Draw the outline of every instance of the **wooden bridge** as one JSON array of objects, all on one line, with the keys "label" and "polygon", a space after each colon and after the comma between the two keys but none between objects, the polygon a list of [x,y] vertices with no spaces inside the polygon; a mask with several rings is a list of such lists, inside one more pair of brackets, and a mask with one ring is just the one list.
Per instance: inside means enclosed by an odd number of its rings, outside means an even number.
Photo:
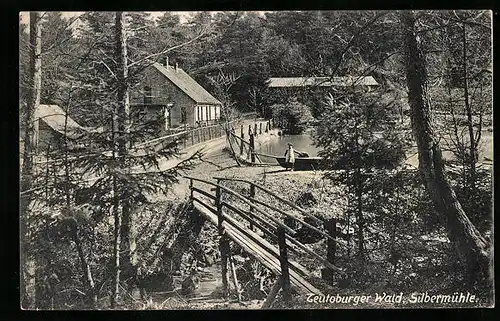
[{"label": "wooden bridge", "polygon": [[[289,250],[301,255],[307,254],[324,267],[321,271],[322,277],[327,283],[333,283],[333,273],[344,271],[334,265],[336,247],[341,241],[336,239],[336,219],[329,219],[324,221],[309,214],[303,209],[271,192],[266,188],[253,182],[242,179],[217,177],[212,181],[191,177],[186,177],[190,182],[191,199],[195,210],[210,222],[218,227],[221,256],[223,292],[226,299],[228,294],[228,260],[232,261],[229,244],[230,240],[236,243],[279,277],[271,289],[262,308],[270,307],[280,289],[282,289],[284,301],[290,303],[293,291],[299,294],[307,294],[312,293],[320,295],[321,291],[307,280],[312,273],[300,264],[289,259]],[[285,221],[298,224],[320,238],[326,239],[326,259],[295,238],[296,231],[286,225]],[[249,195],[242,195],[222,183],[226,181],[243,183],[249,186]],[[256,190],[260,190],[281,204],[279,208],[255,198]],[[208,185],[208,190],[200,188],[198,184]],[[288,208],[300,214],[292,214],[284,209]],[[305,221],[305,217],[319,225],[311,224]],[[238,286],[234,269],[233,276],[237,288]],[[247,210],[241,208],[241,204],[248,206]]]}]

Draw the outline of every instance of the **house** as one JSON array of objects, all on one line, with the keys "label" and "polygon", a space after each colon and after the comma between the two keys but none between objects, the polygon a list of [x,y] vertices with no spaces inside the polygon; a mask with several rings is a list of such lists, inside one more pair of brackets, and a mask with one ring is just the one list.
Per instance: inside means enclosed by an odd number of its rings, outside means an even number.
[{"label": "house", "polygon": [[41,152],[46,151],[49,144],[51,150],[59,149],[63,146],[65,132],[69,140],[69,148],[76,148],[79,144],[78,140],[82,137],[84,133],[91,131],[92,130],[77,123],[69,116],[66,118],[66,113],[59,105],[49,105],[39,104],[35,111],[35,135],[34,139],[36,152]]},{"label": "house", "polygon": [[167,59],[165,65],[155,62],[144,71],[144,77],[138,89],[132,90],[130,98],[132,119],[138,125],[148,123],[152,125],[149,129],[154,128],[154,130],[162,132],[181,126],[196,126],[212,124],[218,122],[221,116],[221,109],[222,103],[214,97],[182,69],[177,66],[170,66]]},{"label": "house", "polygon": [[268,88],[295,88],[318,87],[363,87],[369,89],[373,89],[379,85],[377,81],[371,76],[353,77],[355,76],[333,77],[328,77],[324,76],[322,77],[278,77],[270,78],[268,84]]}]

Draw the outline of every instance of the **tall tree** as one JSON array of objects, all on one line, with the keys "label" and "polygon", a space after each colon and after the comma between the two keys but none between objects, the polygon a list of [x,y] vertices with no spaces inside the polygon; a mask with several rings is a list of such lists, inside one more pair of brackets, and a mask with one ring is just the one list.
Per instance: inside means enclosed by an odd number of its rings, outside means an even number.
[{"label": "tall tree", "polygon": [[22,306],[26,308],[33,308],[35,303],[34,293],[34,288],[36,280],[33,279],[35,266],[29,246],[29,231],[30,209],[32,201],[30,190],[33,188],[34,170],[34,164],[33,162],[36,149],[35,134],[35,113],[40,103],[42,67],[41,62],[42,21],[40,12],[30,12],[29,59],[30,57],[28,87],[29,92],[24,122],[25,131],[24,140],[24,148],[21,178],[21,205],[20,209],[21,231],[21,266],[22,276],[21,280],[22,284],[21,288],[23,293]]},{"label": "tall tree", "polygon": [[483,280],[489,276],[489,267],[488,244],[468,218],[456,196],[445,173],[445,169],[440,146],[435,134],[430,111],[431,107],[427,85],[427,75],[425,59],[416,30],[416,19],[412,11],[401,11],[400,16],[404,41],[405,64],[408,92],[408,100],[411,111],[411,121],[413,134],[417,143],[419,158],[419,168],[425,183],[427,190],[439,212],[446,218],[449,237],[455,246],[461,260],[466,268],[469,281]]}]

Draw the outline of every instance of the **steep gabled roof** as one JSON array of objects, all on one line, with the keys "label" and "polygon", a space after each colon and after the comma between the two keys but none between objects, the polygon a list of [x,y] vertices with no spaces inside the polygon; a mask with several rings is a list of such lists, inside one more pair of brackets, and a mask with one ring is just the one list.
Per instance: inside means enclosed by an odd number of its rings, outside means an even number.
[{"label": "steep gabled roof", "polygon": [[65,123],[67,129],[66,131],[68,138],[75,139],[79,138],[84,131],[88,131],[88,129],[75,122],[73,119],[68,116],[66,124],[66,113],[62,108],[57,105],[45,105],[41,104],[36,108],[35,115],[35,121],[40,120],[44,122],[55,131],[59,133],[64,135],[65,131]]},{"label": "steep gabled roof", "polygon": [[358,77],[352,76],[346,76],[342,77],[278,77],[270,78],[268,86],[272,88],[287,87],[300,87],[313,86],[332,87],[337,86],[337,87],[360,86],[375,86],[379,85],[377,81],[371,76]]},{"label": "steep gabled roof", "polygon": [[158,63],[154,63],[153,66],[176,86],[197,103],[201,104],[205,104],[218,105],[222,103],[214,97],[191,77],[187,73],[181,69],[170,66],[168,68]]}]

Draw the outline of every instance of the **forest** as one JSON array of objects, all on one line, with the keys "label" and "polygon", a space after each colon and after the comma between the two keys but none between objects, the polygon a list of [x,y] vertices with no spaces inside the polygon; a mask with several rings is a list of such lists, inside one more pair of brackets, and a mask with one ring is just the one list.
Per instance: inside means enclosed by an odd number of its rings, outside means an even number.
[{"label": "forest", "polygon": [[[320,173],[321,179],[288,191],[283,179],[273,185],[275,190],[322,219],[335,216],[347,246],[337,252],[336,264],[346,269],[332,285],[325,285],[325,293],[424,291],[439,293],[474,292],[484,307],[493,305],[492,94],[492,12],[482,10],[364,11],[191,12],[180,15],[175,12],[70,12],[25,12],[20,15],[19,42],[20,187],[21,307],[29,309],[159,309],[177,308],[154,300],[147,292],[174,291],[173,277],[190,278],[187,258],[217,250],[216,237],[201,225],[194,241],[189,233],[191,208],[188,198],[162,199],[177,187],[185,171],[196,170],[204,156],[202,151],[164,171],[131,170],[156,166],[164,159],[175,159],[179,152],[174,144],[142,154],[135,154],[132,142],[146,139],[149,123],[133,126],[130,117],[130,92],[139,90],[145,69],[168,58],[170,64],[177,64],[222,103],[223,128],[229,133],[229,122],[250,111],[295,133],[313,128],[313,141],[329,165]],[[68,116],[89,130],[78,133],[77,145],[64,134],[58,148],[39,150],[36,146],[35,110],[41,105],[58,105],[65,111],[64,133],[68,132]],[[370,92],[354,87],[311,88],[295,92],[273,92],[268,85],[270,77],[373,77],[380,86]],[[265,299],[272,275],[262,273],[258,263],[236,263],[237,267],[250,272],[239,275],[244,300]],[[189,247],[189,242],[202,244],[202,250]],[[306,307],[304,299],[295,306]]]}]

